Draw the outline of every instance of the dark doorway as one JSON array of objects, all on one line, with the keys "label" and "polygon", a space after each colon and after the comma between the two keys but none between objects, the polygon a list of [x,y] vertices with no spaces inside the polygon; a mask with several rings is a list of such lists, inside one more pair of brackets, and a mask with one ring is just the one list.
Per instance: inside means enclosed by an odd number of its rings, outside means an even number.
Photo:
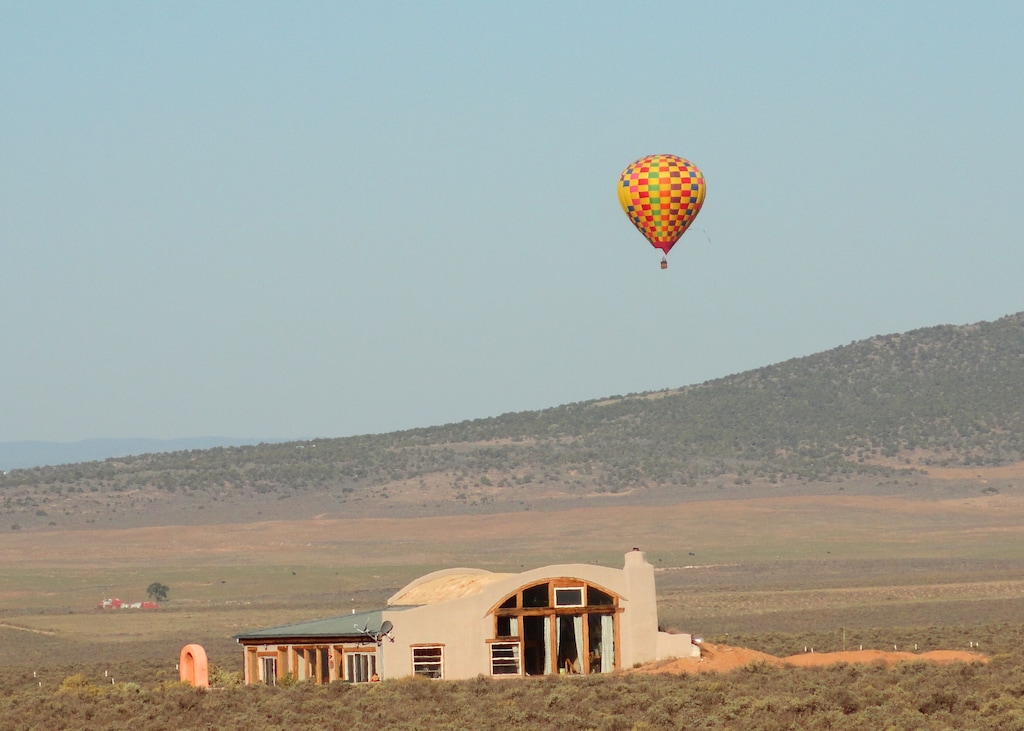
[{"label": "dark doorway", "polygon": [[540,616],[523,616],[524,666],[525,675],[540,675],[550,672],[546,650],[546,617]]}]

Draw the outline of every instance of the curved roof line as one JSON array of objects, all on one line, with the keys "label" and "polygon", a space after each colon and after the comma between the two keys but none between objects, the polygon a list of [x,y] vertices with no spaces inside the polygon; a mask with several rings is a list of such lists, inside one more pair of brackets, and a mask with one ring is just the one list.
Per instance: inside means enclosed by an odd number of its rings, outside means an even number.
[{"label": "curved roof line", "polygon": [[421,577],[406,585],[387,600],[387,606],[407,606],[439,603],[478,594],[488,585],[501,580],[514,574],[494,573],[486,570],[461,567],[436,571]]}]

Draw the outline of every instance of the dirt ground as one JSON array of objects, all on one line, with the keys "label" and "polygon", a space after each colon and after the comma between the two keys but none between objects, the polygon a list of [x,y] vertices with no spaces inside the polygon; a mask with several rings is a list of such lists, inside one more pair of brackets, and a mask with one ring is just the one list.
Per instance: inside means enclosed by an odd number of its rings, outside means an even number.
[{"label": "dirt ground", "polygon": [[704,642],[701,646],[701,657],[677,659],[650,664],[634,671],[642,673],[672,673],[727,672],[758,662],[765,662],[779,666],[786,665],[803,667],[824,666],[840,663],[863,664],[884,663],[888,668],[900,662],[924,660],[938,663],[965,662],[987,662],[989,658],[979,653],[940,650],[923,653],[895,651],[864,650],[829,653],[808,652],[781,658],[754,650]]},{"label": "dirt ground", "polygon": [[910,450],[902,453],[899,457],[888,459],[881,457],[874,457],[866,461],[870,463],[897,469],[915,468],[932,478],[943,480],[974,480],[986,485],[990,480],[1018,480],[1024,477],[1024,461],[996,466],[945,467],[927,463],[937,455],[933,452],[926,450]]}]

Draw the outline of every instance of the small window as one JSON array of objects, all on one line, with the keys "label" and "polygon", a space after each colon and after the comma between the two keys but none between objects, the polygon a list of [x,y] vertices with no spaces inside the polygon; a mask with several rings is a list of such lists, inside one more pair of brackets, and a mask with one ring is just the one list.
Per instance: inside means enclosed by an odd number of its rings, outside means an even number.
[{"label": "small window", "polygon": [[588,586],[587,590],[588,606],[609,606],[614,605],[614,600],[612,596],[592,586]]},{"label": "small window", "polygon": [[518,637],[518,618],[515,616],[503,616],[499,615],[496,619],[496,637]]},{"label": "small window", "polygon": [[491,653],[491,675],[518,675],[521,673],[520,668],[520,643],[506,643],[493,643],[490,645]]},{"label": "small window", "polygon": [[529,608],[549,607],[549,598],[548,594],[549,586],[546,582],[527,588],[523,590],[523,606]]},{"label": "small window", "polygon": [[415,674],[431,678],[443,678],[443,648],[440,646],[428,646],[426,647],[416,647],[412,648],[413,670]]},{"label": "small window", "polygon": [[372,676],[376,675],[376,653],[347,652],[344,656],[346,663],[346,681],[353,683],[365,683],[370,681]]},{"label": "small window", "polygon": [[555,589],[555,607],[580,607],[584,605],[583,596],[583,587],[560,587]]},{"label": "small window", "polygon": [[517,608],[517,595],[513,595],[500,605],[500,608]]}]

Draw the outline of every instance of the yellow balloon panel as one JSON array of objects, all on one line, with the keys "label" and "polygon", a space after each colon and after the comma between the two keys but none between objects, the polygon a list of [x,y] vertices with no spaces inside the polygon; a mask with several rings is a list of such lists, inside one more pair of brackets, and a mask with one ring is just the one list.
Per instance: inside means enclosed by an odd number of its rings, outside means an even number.
[{"label": "yellow balloon panel", "polygon": [[618,191],[619,201],[624,211],[637,228],[653,246],[667,253],[688,228],[702,207],[705,196],[705,182],[703,174],[692,162],[674,155],[657,154],[644,157],[630,164],[621,174]]}]

